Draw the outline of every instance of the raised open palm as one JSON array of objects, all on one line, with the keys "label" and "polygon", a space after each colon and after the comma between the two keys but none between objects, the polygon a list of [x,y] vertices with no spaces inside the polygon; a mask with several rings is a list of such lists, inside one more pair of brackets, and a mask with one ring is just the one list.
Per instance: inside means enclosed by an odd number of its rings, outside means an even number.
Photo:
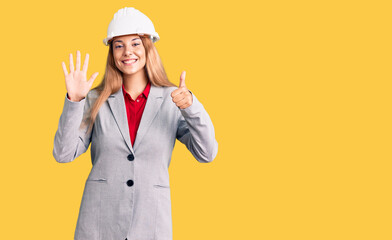
[{"label": "raised open palm", "polygon": [[71,101],[79,101],[85,98],[98,74],[98,72],[93,73],[88,81],[86,79],[89,58],[89,54],[87,52],[85,59],[82,70],[80,70],[81,60],[81,54],[79,50],[77,52],[76,65],[76,69],[74,69],[72,52],[69,56],[70,66],[70,72],[68,73],[66,66],[64,62],[62,62],[62,65],[64,73],[67,92],[69,97]]}]

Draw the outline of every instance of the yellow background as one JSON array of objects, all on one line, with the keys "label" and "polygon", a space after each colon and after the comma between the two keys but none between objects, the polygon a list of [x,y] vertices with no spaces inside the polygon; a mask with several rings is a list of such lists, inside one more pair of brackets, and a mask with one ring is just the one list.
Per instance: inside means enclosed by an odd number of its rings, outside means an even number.
[{"label": "yellow background", "polygon": [[1,198],[1,239],[73,239],[84,183],[91,167],[90,150],[71,163],[59,164],[52,156],[53,142],[66,92],[61,62],[68,64],[68,54],[81,50],[83,63],[86,52],[90,54],[88,77],[96,71],[100,73],[94,83],[95,87],[103,77],[108,49],[102,42],[114,13],[122,7],[134,7],[147,15],[153,22],[161,38],[156,45],[170,80],[178,85],[181,72],[185,69],[187,87],[198,97],[212,118],[219,146],[218,155],[212,163],[199,164],[181,143],[177,141],[169,170],[171,183],[174,240],[259,239],[271,240],[280,239],[392,239],[391,178],[391,147],[392,141],[391,116],[391,1],[222,1],[81,1],[70,0],[61,2],[42,1],[9,1],[1,5],[1,23],[1,166],[0,170]]}]

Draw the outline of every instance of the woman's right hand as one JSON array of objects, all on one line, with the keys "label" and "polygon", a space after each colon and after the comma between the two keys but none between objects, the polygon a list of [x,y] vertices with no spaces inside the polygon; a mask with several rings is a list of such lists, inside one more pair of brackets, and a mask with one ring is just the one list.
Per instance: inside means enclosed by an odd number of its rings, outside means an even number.
[{"label": "woman's right hand", "polygon": [[62,65],[64,73],[67,92],[69,97],[71,101],[79,101],[85,98],[99,72],[95,72],[87,82],[86,80],[87,69],[88,67],[89,55],[87,52],[82,70],[80,70],[81,55],[79,49],[77,52],[76,69],[74,69],[72,52],[69,56],[70,66],[70,74],[67,70],[64,62],[62,62]]}]

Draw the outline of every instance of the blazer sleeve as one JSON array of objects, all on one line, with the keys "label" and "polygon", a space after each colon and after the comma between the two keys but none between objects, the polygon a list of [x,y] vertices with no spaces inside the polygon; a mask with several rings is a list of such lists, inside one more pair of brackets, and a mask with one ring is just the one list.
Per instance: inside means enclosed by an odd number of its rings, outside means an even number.
[{"label": "blazer sleeve", "polygon": [[67,163],[72,161],[87,150],[91,141],[92,130],[88,134],[87,132],[88,128],[87,124],[82,124],[87,123],[88,115],[90,109],[89,94],[92,92],[90,91],[85,98],[78,102],[75,102],[68,99],[68,94],[66,94],[64,104],[63,110],[59,120],[58,128],[55,134],[54,141],[53,155],[56,161],[60,163]]},{"label": "blazer sleeve", "polygon": [[216,157],[218,149],[218,144],[215,138],[215,132],[214,127],[210,118],[203,106],[198,100],[192,92],[191,92],[193,99],[192,105],[184,109],[178,108],[181,114],[180,114],[176,136],[179,141],[186,145],[187,149],[191,152],[198,162],[205,163],[210,162]]}]

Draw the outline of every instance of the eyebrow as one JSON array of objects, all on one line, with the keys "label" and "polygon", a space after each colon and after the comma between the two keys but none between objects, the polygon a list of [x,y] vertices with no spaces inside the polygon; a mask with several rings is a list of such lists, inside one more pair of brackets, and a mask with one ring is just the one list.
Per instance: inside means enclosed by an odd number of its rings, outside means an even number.
[{"label": "eyebrow", "polygon": [[[124,42],[121,40],[116,40],[112,43],[119,42]],[[130,41],[138,40],[142,40],[139,38],[135,38]]]}]

